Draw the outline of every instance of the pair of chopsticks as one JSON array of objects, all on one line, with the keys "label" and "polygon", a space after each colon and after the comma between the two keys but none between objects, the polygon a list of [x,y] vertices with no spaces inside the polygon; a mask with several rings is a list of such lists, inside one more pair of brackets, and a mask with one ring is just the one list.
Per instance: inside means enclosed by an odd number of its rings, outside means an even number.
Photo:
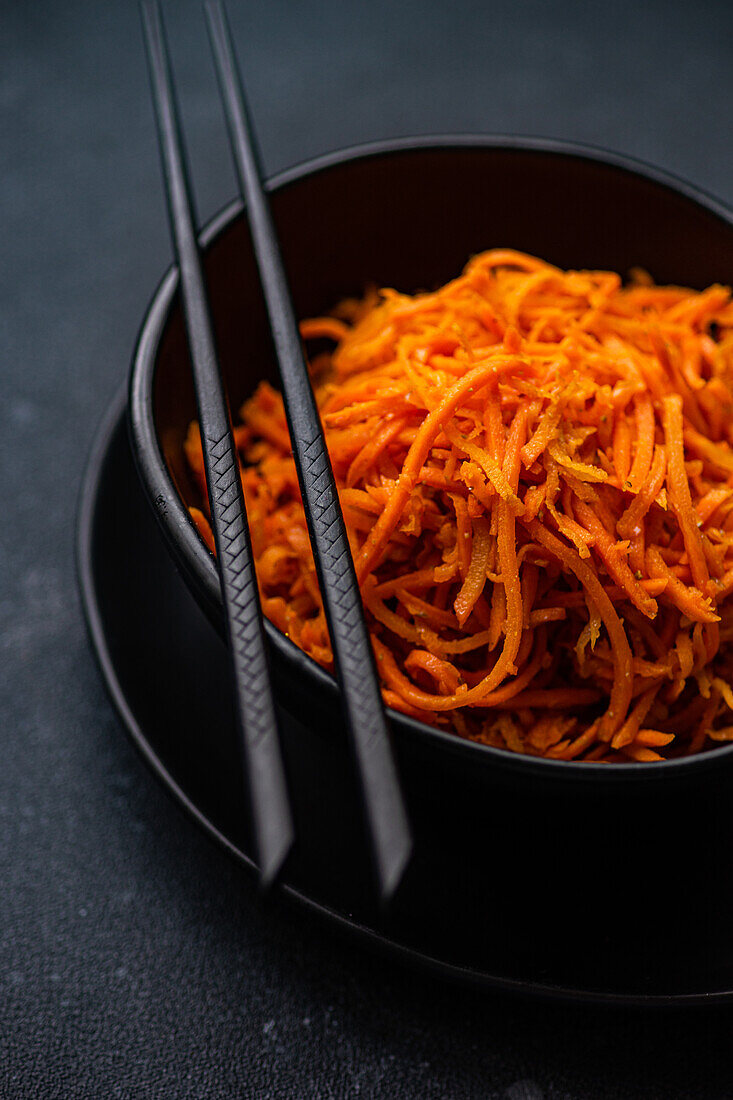
[{"label": "pair of chopsticks", "polygon": [[[206,4],[207,21],[237,174],[245,204],[279,366],[287,418],[341,692],[346,723],[358,775],[379,893],[385,902],[399,885],[412,850],[410,829],[391,746],[371,648],[336,486],[310,381],[271,214],[226,15],[220,1]],[[295,838],[267,662],[265,638],[235,444],[214,341],[167,46],[158,0],[145,0],[142,13],[171,229],[178,266],[203,445],[205,472],[218,562],[257,861],[263,886],[271,884],[281,871]]]}]

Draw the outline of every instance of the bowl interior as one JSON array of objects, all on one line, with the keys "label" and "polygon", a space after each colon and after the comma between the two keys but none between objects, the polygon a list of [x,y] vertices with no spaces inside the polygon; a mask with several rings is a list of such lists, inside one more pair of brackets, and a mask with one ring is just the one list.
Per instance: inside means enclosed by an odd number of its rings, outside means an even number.
[{"label": "bowl interior", "polygon": [[[361,294],[371,283],[411,291],[436,287],[457,275],[473,253],[502,245],[531,252],[564,268],[605,268],[625,274],[636,264],[648,269],[657,281],[701,288],[713,282],[733,282],[733,222],[721,206],[659,174],[640,172],[619,158],[601,159],[595,153],[535,143],[500,144],[479,139],[429,144],[397,143],[382,149],[341,154],[288,173],[273,182],[272,206],[298,316],[304,317],[326,311],[344,296]],[[276,368],[247,227],[238,207],[212,225],[206,235],[206,272],[221,361],[234,411],[263,377],[276,382]],[[138,352],[132,384],[133,438],[146,415],[160,449],[143,455],[143,465],[165,464],[156,474],[159,485],[170,476],[185,504],[198,503],[198,492],[187,471],[181,445],[196,410],[180,308],[176,294],[169,306],[159,300],[159,330],[146,354]],[[190,576],[211,592],[215,573],[191,526],[179,524],[172,538]],[[138,455],[150,445],[134,437]],[[627,773],[644,765],[622,765]],[[316,675],[312,661],[301,666]]]}]

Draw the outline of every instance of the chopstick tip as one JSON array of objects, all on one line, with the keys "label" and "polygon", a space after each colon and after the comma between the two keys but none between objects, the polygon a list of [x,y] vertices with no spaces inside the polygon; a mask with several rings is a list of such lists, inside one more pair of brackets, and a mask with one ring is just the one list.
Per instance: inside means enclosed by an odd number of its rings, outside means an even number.
[{"label": "chopstick tip", "polygon": [[391,849],[387,856],[382,858],[378,870],[378,884],[380,904],[383,910],[387,909],[399,889],[411,861],[413,850],[413,842],[410,833],[405,830],[399,840]]},{"label": "chopstick tip", "polygon": [[260,854],[259,871],[259,890],[262,895],[270,893],[280,880],[289,856],[293,848],[294,838],[292,831],[288,831],[277,840],[269,845],[267,851]]}]

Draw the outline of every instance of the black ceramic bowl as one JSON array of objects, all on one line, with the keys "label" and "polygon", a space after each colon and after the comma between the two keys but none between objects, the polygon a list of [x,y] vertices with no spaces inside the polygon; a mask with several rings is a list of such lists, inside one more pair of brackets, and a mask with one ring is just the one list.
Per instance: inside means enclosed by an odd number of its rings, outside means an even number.
[{"label": "black ceramic bowl", "polygon": [[[411,291],[436,287],[458,274],[471,255],[489,247],[506,246],[528,251],[563,267],[608,269],[624,273],[637,264],[649,270],[658,282],[697,286],[733,281],[733,218],[727,209],[690,186],[618,156],[554,142],[499,138],[457,137],[399,140],[334,153],[283,173],[271,182],[272,205],[299,316],[320,314],[344,296],[360,294],[369,282]],[[142,478],[174,554],[202,605],[218,620],[222,613],[215,565],[188,518],[183,502],[198,503],[198,492],[186,468],[182,446],[188,423],[197,416],[174,273],[169,272],[155,295],[140,336],[131,377],[130,408],[133,448]],[[233,407],[237,409],[262,377],[278,383],[248,231],[236,202],[215,219],[203,233],[207,276],[222,365]],[[733,746],[653,766],[642,764],[607,765],[559,762],[527,757],[464,741],[392,712],[391,719],[398,741],[419,742],[429,754],[460,756],[460,768],[506,770],[547,780],[557,776],[595,783],[669,780],[671,775],[719,767],[733,756]],[[340,720],[334,680],[268,623],[276,673],[286,685],[293,708],[331,726]]]},{"label": "black ceramic bowl", "polygon": [[[431,913],[445,937],[471,935],[471,955],[481,951],[482,926],[511,952],[535,950],[538,974],[555,958],[578,958],[602,985],[617,966],[635,977],[637,988],[664,987],[667,962],[684,939],[687,953],[674,975],[689,965],[697,987],[707,967],[733,974],[733,950],[715,913],[733,915],[733,862],[730,858],[733,746],[659,764],[601,765],[540,760],[473,744],[391,712],[394,741],[420,843],[410,913]],[[281,174],[270,183],[272,204],[298,316],[314,315],[372,283],[413,291],[442,284],[458,273],[472,254],[501,245],[528,251],[565,268],[648,269],[658,282],[697,286],[733,281],[733,217],[725,207],[686,184],[621,157],[554,142],[500,138],[457,137],[401,140],[331,154]],[[223,623],[215,565],[190,523],[184,504],[198,499],[181,451],[186,428],[196,414],[175,272],[170,270],[156,292],[140,334],[131,375],[129,410],[132,446],[144,487],[177,565],[198,602],[218,627]],[[262,378],[277,379],[249,236],[239,203],[233,203],[201,235],[221,362],[234,409]],[[352,782],[346,771],[331,770],[342,730],[335,682],[268,623],[276,696],[287,712],[308,722],[300,758],[335,784]],[[449,897],[460,897],[461,913],[451,914]]]}]

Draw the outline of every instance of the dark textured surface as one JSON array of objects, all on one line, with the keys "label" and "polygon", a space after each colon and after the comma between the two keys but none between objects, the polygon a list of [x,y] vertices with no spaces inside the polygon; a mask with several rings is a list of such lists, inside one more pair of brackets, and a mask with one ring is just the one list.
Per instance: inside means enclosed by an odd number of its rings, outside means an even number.
[{"label": "dark textured surface", "polygon": [[[650,1015],[541,1005],[461,992],[374,960],[298,912],[257,901],[251,884],[171,805],[127,745],[100,685],[80,618],[72,560],[74,498],[94,426],[124,373],[140,315],[170,252],[135,4],[22,4],[4,0],[0,46],[2,244],[0,326],[3,366],[0,443],[3,516],[0,555],[2,758],[0,789],[0,1097],[497,1097],[503,1100],[723,1098],[733,1096],[732,1011]],[[233,7],[233,25],[245,58],[266,161],[272,169],[339,144],[411,131],[484,129],[553,134],[615,146],[685,175],[733,201],[733,8],[722,2],[622,4],[473,3],[348,5],[260,2]],[[234,191],[198,3],[169,3],[169,23],[202,212],[209,215]],[[629,935],[655,940],[642,912],[629,912]]]}]

